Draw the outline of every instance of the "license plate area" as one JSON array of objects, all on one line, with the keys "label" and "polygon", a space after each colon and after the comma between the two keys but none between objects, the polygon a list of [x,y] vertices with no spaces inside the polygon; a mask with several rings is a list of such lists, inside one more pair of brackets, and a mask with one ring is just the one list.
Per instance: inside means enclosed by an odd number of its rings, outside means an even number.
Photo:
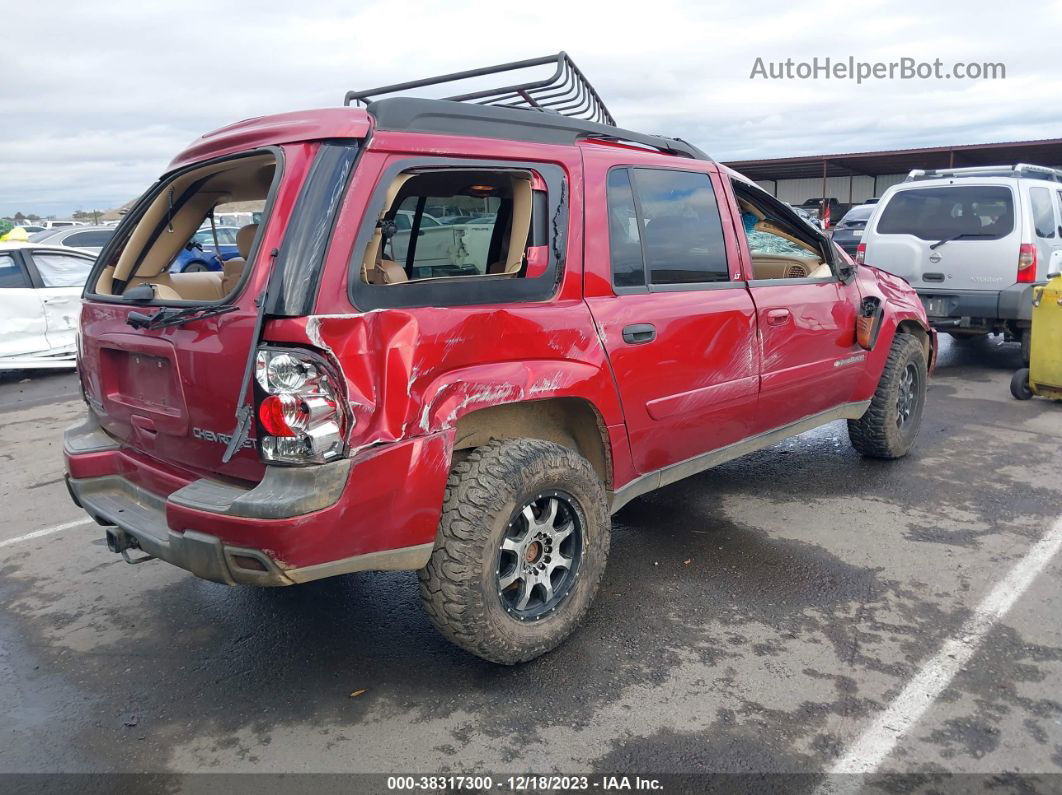
[{"label": "license plate area", "polygon": [[179,396],[175,394],[177,385],[174,381],[172,364],[168,358],[144,353],[104,348],[102,352],[107,360],[108,368],[112,376],[108,398],[128,406],[174,415],[178,414],[180,409]]},{"label": "license plate area", "polygon": [[927,315],[931,317],[945,317],[949,316],[950,310],[950,300],[945,297],[923,297],[923,302]]},{"label": "license plate area", "polygon": [[125,339],[121,342],[108,340],[99,347],[102,400],[107,417],[118,422],[144,426],[154,432],[170,435],[185,435],[188,427],[182,381],[172,345],[165,341],[154,339]]}]

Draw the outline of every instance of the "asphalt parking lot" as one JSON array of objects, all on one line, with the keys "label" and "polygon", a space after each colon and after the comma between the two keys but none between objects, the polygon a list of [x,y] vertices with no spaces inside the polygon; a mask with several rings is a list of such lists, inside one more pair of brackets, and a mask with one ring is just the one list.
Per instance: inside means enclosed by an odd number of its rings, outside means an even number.
[{"label": "asphalt parking lot", "polygon": [[[1062,404],[1013,401],[1006,386],[1020,356],[1014,344],[954,345],[945,338],[919,442],[911,457],[895,462],[864,461],[850,448],[841,422],[638,499],[616,517],[609,568],[589,620],[560,650],[518,668],[496,667],[448,645],[422,615],[412,573],[368,573],[269,591],[206,583],[158,561],[131,567],[106,549],[99,527],[85,522],[27,540],[25,534],[83,520],[62,483],[61,430],[83,412],[73,375],[42,375],[0,382],[0,500],[4,516],[0,533],[0,772],[356,772],[818,773],[829,770],[951,640],[965,633],[983,600],[1062,515]],[[921,774],[907,785],[931,787],[938,773],[1035,774],[1034,792],[1062,786],[1062,558],[1049,558],[956,674],[918,705],[917,719],[883,752],[878,772]]]}]

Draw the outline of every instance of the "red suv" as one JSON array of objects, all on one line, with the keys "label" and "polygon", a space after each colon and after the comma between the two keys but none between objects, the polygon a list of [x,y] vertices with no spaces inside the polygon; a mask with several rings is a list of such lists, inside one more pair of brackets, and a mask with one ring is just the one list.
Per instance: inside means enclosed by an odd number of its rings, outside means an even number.
[{"label": "red suv", "polygon": [[[443,100],[390,97],[367,104],[247,120],[208,134],[188,147],[133,207],[98,260],[84,292],[78,360],[88,417],[64,436],[71,497],[106,529],[109,546],[132,563],[156,557],[220,583],[278,586],[363,570],[419,570],[423,603],[441,633],[476,655],[505,664],[528,660],[560,644],[587,611],[606,565],[611,515],[637,496],[825,423],[846,418],[852,444],[864,455],[894,459],[908,452],[919,427],[936,341],[916,294],[900,279],[852,261],[785,204],[683,141],[622,130],[563,53],[556,71],[586,97],[560,105],[544,82]],[[240,229],[239,254],[222,272],[170,273],[170,262],[220,204],[259,207],[261,222]]]}]

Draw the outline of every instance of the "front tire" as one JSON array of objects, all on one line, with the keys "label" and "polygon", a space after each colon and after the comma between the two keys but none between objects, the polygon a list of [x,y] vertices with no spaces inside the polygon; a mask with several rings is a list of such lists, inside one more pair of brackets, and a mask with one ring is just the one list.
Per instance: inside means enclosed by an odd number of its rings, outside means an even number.
[{"label": "front tire", "polygon": [[489,661],[510,665],[530,660],[560,645],[582,620],[596,593],[607,559],[611,526],[604,487],[589,462],[572,450],[544,440],[494,440],[476,449],[453,467],[448,483],[435,548],[427,566],[419,572],[422,603],[436,628],[453,643]]},{"label": "front tire", "polygon": [[1010,390],[1013,397],[1019,400],[1028,400],[1032,398],[1034,394],[1030,386],[1029,379],[1030,371],[1027,367],[1016,371],[1012,377],[1010,384]]},{"label": "front tire", "polygon": [[920,426],[925,400],[927,380],[927,365],[925,353],[920,341],[912,335],[897,333],[893,341],[879,383],[868,409],[859,420],[848,420],[848,434],[853,447],[864,456],[885,459],[900,458],[908,453],[913,444]]},{"label": "front tire", "polygon": [[209,269],[205,262],[198,261],[193,261],[185,265],[181,272],[184,273],[192,273],[207,272]]}]

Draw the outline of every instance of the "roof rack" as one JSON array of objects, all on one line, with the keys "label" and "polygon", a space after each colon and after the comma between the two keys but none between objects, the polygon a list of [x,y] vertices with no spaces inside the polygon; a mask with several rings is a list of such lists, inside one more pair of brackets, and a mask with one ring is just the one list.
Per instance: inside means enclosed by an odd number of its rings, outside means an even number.
[{"label": "roof rack", "polygon": [[360,91],[347,91],[343,105],[368,103],[382,96],[424,87],[551,64],[557,67],[550,77],[443,98],[452,101],[543,111],[613,126],[616,122],[597,92],[567,54],[562,51],[557,54],[459,72]]},{"label": "roof rack", "polygon": [[1062,170],[1038,165],[1022,163],[1012,165],[984,166],[922,170],[923,169],[913,169],[903,181],[907,182],[946,177],[979,177],[993,176],[1038,178],[1062,183]]}]

